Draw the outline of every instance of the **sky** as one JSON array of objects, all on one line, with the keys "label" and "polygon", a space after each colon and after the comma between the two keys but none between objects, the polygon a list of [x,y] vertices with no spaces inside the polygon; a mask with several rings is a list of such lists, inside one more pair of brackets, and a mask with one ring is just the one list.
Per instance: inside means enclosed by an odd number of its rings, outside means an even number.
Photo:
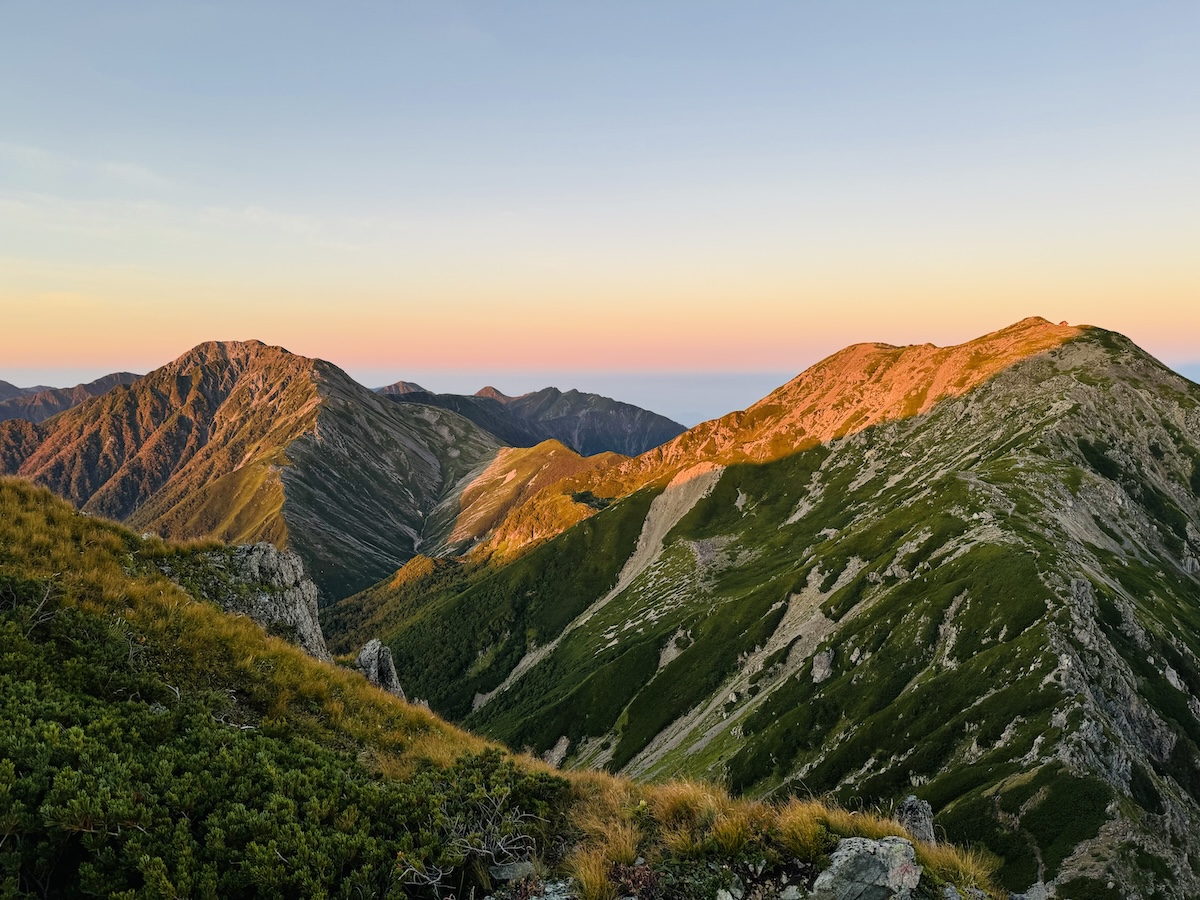
[{"label": "sky", "polygon": [[1200,4],[1189,2],[756,2],[503,2],[71,3],[0,0],[0,380],[67,385],[114,370],[148,371],[207,339],[258,339],[337,363],[367,385],[412,379],[436,390],[471,390],[490,382],[511,394],[550,383],[597,391],[654,407],[688,424],[745,405],[815,361],[854,341],[958,343],[1030,315],[1114,328],[1195,379],[1200,369]]}]

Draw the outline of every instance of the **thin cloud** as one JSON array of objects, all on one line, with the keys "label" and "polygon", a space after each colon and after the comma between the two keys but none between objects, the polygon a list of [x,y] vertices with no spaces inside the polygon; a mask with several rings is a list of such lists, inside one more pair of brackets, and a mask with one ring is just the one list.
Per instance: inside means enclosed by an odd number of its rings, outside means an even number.
[{"label": "thin cloud", "polygon": [[0,141],[0,160],[13,168],[16,178],[67,179],[82,176],[113,185],[148,190],[161,190],[176,186],[171,179],[143,165],[126,161],[88,160],[29,145]]}]

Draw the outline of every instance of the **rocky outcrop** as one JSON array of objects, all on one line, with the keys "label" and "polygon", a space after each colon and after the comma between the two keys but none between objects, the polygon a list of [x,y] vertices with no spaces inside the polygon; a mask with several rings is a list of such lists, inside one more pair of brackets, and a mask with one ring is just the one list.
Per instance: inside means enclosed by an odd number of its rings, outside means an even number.
[{"label": "rocky outcrop", "polygon": [[235,547],[231,558],[236,574],[251,588],[247,596],[238,597],[223,605],[232,611],[242,612],[268,630],[292,630],[292,641],[316,658],[331,661],[318,620],[318,590],[314,582],[308,578],[300,557],[292,551],[281,551],[271,544],[265,543]]},{"label": "rocky outcrop", "polygon": [[847,838],[841,840],[831,856],[830,866],[817,877],[810,896],[815,900],[905,900],[912,897],[920,881],[922,869],[916,862],[914,847],[909,841],[895,837],[886,837],[877,841],[864,838]]},{"label": "rocky outcrop", "polygon": [[402,699],[406,699],[395,668],[390,648],[377,639],[372,639],[362,649],[357,656],[356,665],[369,682]]},{"label": "rocky outcrop", "polygon": [[302,561],[297,554],[264,542],[170,557],[158,566],[164,574],[199,598],[216,603],[229,612],[245,615],[270,633],[288,640],[318,659],[332,661],[318,621],[318,588],[307,575]]},{"label": "rocky outcrop", "polygon": [[913,795],[908,795],[899,805],[896,810],[895,817],[916,839],[931,844],[936,843],[931,805],[927,801],[921,800]]},{"label": "rocky outcrop", "polygon": [[317,617],[317,587],[306,574],[300,557],[289,550],[279,550],[275,545],[263,543],[233,548],[233,563],[238,573],[252,588],[247,599],[234,600],[227,608],[245,613],[269,632],[275,625],[294,630],[293,642],[318,659],[331,660]]}]

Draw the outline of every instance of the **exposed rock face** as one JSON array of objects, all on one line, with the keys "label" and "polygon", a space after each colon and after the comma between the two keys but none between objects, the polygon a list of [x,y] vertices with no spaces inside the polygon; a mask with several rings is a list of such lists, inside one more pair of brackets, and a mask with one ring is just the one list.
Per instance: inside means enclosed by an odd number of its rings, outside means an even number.
[{"label": "exposed rock face", "polygon": [[833,672],[832,667],[834,652],[832,648],[828,648],[818,654],[813,658],[812,673],[812,679],[815,684],[820,684],[829,678]]},{"label": "exposed rock face", "polygon": [[369,682],[402,699],[406,698],[395,669],[390,648],[377,639],[372,639],[360,651],[357,658],[357,665]]},{"label": "exposed rock face", "polygon": [[228,611],[246,616],[271,633],[290,641],[318,659],[332,661],[318,621],[317,586],[306,574],[303,561],[292,551],[281,551],[272,544],[262,543],[229,547],[169,557],[157,565],[161,571],[198,598],[218,604]]},{"label": "exposed rock face", "polygon": [[896,810],[895,817],[899,823],[905,827],[918,840],[932,844],[937,842],[934,830],[932,807],[927,801],[921,800],[913,795],[909,795],[899,805]]},{"label": "exposed rock face", "polygon": [[831,856],[830,866],[815,880],[811,897],[816,900],[910,900],[919,883],[922,869],[916,863],[914,847],[909,841],[895,837],[886,837],[877,841],[864,838],[847,838],[841,840]]},{"label": "exposed rock face", "polygon": [[303,563],[298,555],[291,551],[281,551],[271,544],[263,542],[254,545],[234,547],[230,561],[235,574],[251,587],[248,596],[231,595],[221,604],[231,611],[242,612],[268,630],[291,629],[294,635],[293,642],[314,656],[325,661],[331,661],[318,620],[318,591],[314,582],[306,576]]}]

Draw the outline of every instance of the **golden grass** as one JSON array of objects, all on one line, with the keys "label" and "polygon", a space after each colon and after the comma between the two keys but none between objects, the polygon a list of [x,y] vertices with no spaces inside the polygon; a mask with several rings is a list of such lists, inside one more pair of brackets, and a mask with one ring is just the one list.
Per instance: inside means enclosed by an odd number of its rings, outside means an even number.
[{"label": "golden grass", "polygon": [[580,846],[574,851],[568,861],[568,871],[574,877],[581,900],[616,900],[616,891],[608,877],[611,864],[605,855],[602,848],[591,848]]},{"label": "golden grass", "polygon": [[735,802],[723,809],[712,824],[710,833],[713,841],[723,854],[736,857],[752,844],[763,842],[768,832],[775,823],[776,812],[760,802],[741,801]]},{"label": "golden grass", "polygon": [[715,819],[719,810],[729,803],[728,795],[715,786],[695,781],[678,781],[665,784],[652,786],[647,789],[648,801],[656,819],[666,827],[707,828]]},{"label": "golden grass", "polygon": [[828,807],[816,801],[793,798],[777,812],[776,829],[779,842],[789,854],[806,862],[816,862],[827,852],[831,843],[827,820]]},{"label": "golden grass", "polygon": [[918,862],[943,881],[951,883],[960,888],[974,887],[987,892],[993,892],[993,877],[1000,864],[1000,860],[985,850],[975,848],[965,849],[949,844],[938,844],[934,845],[914,841],[917,851]]},{"label": "golden grass", "polygon": [[912,840],[911,834],[896,821],[873,812],[851,812],[837,806],[828,806],[825,815],[825,824],[830,831],[842,836],[866,837],[875,840],[885,837],[894,836]]}]

